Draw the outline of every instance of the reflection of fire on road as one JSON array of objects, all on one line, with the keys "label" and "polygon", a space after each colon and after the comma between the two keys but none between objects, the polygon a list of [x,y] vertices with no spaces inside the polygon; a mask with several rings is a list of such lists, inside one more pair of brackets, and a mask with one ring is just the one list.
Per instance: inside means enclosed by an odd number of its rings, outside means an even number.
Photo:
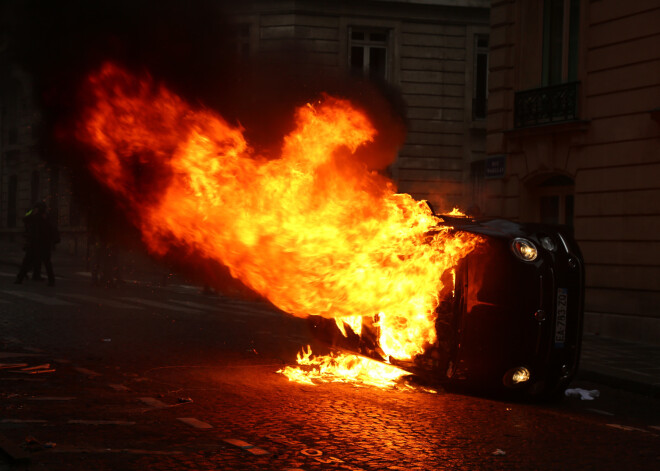
[{"label": "reflection of fire on road", "polygon": [[284,137],[278,159],[266,159],[256,154],[246,143],[241,130],[208,109],[195,109],[148,77],[137,77],[114,65],[107,64],[88,78],[90,98],[76,137],[96,150],[88,163],[93,174],[115,194],[141,232],[151,252],[161,255],[173,250],[202,255],[228,266],[233,276],[283,310],[301,318],[310,315],[336,318],[356,333],[362,313],[378,318],[379,344],[386,358],[411,359],[436,342],[435,312],[443,286],[440,275],[476,246],[475,236],[435,227],[439,221],[424,202],[415,201],[409,194],[396,194],[392,183],[353,157],[357,148],[369,145],[377,133],[364,113],[347,101],[327,96],[296,111],[296,128]]}]

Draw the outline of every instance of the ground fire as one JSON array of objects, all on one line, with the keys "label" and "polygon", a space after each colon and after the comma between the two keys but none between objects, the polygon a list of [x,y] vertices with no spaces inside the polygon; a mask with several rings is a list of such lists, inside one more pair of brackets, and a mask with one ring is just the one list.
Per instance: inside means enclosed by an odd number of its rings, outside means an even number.
[{"label": "ground fire", "polygon": [[[359,335],[363,316],[371,316],[376,324],[384,358],[411,359],[436,342],[435,312],[444,283],[441,276],[477,245],[478,237],[437,227],[439,220],[424,201],[415,201],[410,195],[397,193],[394,184],[353,157],[356,150],[371,143],[377,132],[365,113],[345,99],[328,96],[295,110],[295,128],[283,138],[277,157],[262,157],[247,144],[240,126],[233,126],[209,109],[192,106],[146,75],[137,76],[109,62],[88,78],[90,98],[75,137],[91,147],[89,166],[94,176],[114,192],[154,254],[162,255],[173,250],[199,254],[226,265],[234,277],[287,313],[301,317],[313,315],[334,319],[345,334],[347,329]],[[309,350],[299,357],[303,362],[311,360]]]}]

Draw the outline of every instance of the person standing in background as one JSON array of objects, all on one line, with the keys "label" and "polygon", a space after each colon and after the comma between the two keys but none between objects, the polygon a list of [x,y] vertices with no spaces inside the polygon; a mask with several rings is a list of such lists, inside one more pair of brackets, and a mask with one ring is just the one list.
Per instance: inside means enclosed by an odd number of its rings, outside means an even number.
[{"label": "person standing in background", "polygon": [[43,264],[47,273],[49,286],[53,286],[55,282],[55,277],[51,259],[51,252],[55,244],[59,243],[59,233],[48,218],[47,205],[43,202],[38,202],[30,212],[29,210],[24,218],[25,230],[25,255],[15,282],[17,284],[21,284],[28,272]]}]

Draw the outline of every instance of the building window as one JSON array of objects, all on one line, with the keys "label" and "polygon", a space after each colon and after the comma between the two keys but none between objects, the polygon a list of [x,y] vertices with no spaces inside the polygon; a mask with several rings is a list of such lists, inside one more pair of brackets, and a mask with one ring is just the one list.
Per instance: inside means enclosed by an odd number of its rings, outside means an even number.
[{"label": "building window", "polygon": [[486,35],[475,35],[474,79],[473,100],[473,119],[485,119],[487,112],[488,84],[488,57],[489,37]]},{"label": "building window", "polygon": [[351,71],[354,73],[366,76],[373,79],[384,80],[388,80],[388,51],[389,31],[380,29],[349,28],[349,63]]},{"label": "building window", "polygon": [[580,4],[579,0],[545,0],[544,7],[543,54],[543,85],[550,85],[577,80],[579,23],[579,16]]},{"label": "building window", "polygon": [[12,175],[9,177],[8,192],[8,198],[7,221],[7,227],[12,228],[16,227],[17,217],[17,203],[18,181],[17,175]]}]

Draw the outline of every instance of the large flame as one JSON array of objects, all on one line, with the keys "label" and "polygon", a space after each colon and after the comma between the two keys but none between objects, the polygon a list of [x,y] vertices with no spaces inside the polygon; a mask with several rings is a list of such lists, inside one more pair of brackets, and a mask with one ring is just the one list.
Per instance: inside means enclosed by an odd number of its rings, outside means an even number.
[{"label": "large flame", "polygon": [[399,384],[398,380],[409,373],[396,367],[360,356],[341,353],[322,356],[313,356],[311,347],[307,346],[307,350],[303,349],[298,355],[296,363],[304,368],[288,366],[277,372],[285,374],[289,379],[303,384],[314,385],[318,382],[350,382],[385,388],[399,387],[403,389],[412,389],[411,385],[404,383]]},{"label": "large flame", "polygon": [[77,139],[96,148],[89,166],[96,177],[115,192],[143,234],[144,241],[153,253],[164,254],[174,245],[226,264],[233,276],[283,310],[296,316],[320,315],[329,318],[346,318],[347,325],[355,325],[357,316],[377,314],[381,349],[388,355],[402,359],[413,358],[436,340],[434,312],[442,286],[440,275],[474,247],[475,237],[437,227],[439,221],[424,202],[415,201],[409,194],[396,194],[394,184],[353,158],[356,149],[369,144],[377,133],[365,114],[345,99],[327,97],[296,110],[294,131],[284,137],[279,159],[259,157],[248,145],[240,128],[231,125],[210,109],[194,108],[147,76],[139,77],[108,63],[88,78],[92,98],[77,131]]}]

